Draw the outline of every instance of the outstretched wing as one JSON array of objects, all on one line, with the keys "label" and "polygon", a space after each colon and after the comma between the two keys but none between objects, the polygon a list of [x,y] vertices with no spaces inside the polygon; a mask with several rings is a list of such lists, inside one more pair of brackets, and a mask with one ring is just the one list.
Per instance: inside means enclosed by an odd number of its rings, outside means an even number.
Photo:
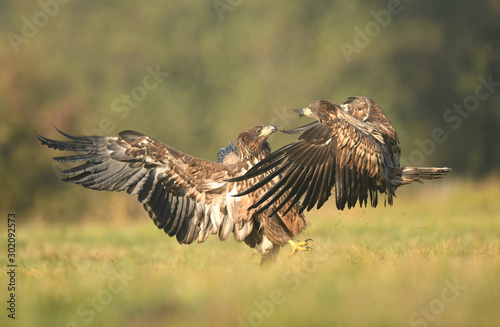
[{"label": "outstretched wing", "polygon": [[185,154],[154,139],[135,131],[123,131],[116,137],[92,136],[73,136],[62,133],[70,141],[56,141],[37,135],[42,144],[59,150],[80,152],[77,154],[53,158],[59,162],[85,162],[81,165],[62,171],[67,177],[62,181],[75,183],[91,189],[117,191],[126,190],[129,194],[136,195],[157,226],[171,236],[175,235],[179,243],[203,242],[211,234],[219,233],[219,237],[224,241],[232,232],[240,242],[252,229],[252,219],[242,221],[237,202],[242,200],[231,196],[239,191],[238,184],[225,182],[225,179],[236,176],[238,165],[228,165],[211,162]]},{"label": "outstretched wing", "polygon": [[271,154],[254,166],[244,176],[231,180],[238,181],[257,176],[271,170],[270,174],[239,195],[244,195],[252,192],[269,182],[276,176],[281,176],[278,182],[250,208],[259,208],[259,213],[274,203],[278,203],[277,210],[288,203],[288,210],[301,200],[300,211],[310,210],[317,204],[318,210],[331,195],[332,187],[335,191],[337,208],[343,209],[347,203],[349,208],[354,206],[358,200],[360,205],[367,203],[368,195],[372,206],[377,206],[377,181],[381,179],[384,173],[383,156],[378,143],[379,141],[367,132],[343,119],[336,119],[318,124],[304,131],[297,141],[283,147]]}]

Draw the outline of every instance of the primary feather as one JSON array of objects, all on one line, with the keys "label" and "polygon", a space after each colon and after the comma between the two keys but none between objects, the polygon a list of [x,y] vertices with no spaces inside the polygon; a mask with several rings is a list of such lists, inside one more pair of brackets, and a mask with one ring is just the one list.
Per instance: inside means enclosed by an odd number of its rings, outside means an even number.
[{"label": "primary feather", "polygon": [[251,178],[260,178],[258,182],[239,194],[248,194],[266,186],[275,177],[271,172],[280,172],[279,181],[274,183],[252,207],[261,213],[272,207],[276,209],[286,207],[288,210],[300,202],[300,212],[316,207],[320,209],[334,192],[337,209],[343,210],[346,206],[350,208],[357,204],[366,205],[368,200],[374,208],[378,203],[378,193],[387,194],[387,202],[392,205],[395,191],[399,186],[424,179],[440,178],[452,169],[445,168],[400,167],[401,146],[395,130],[380,107],[371,99],[364,97],[350,97],[341,105],[325,100],[315,101],[302,110],[296,110],[300,116],[307,115],[318,121],[286,132],[291,133],[302,133],[297,141],[287,145],[272,153],[251,168],[247,173],[231,181],[241,181]]},{"label": "primary feather", "polygon": [[[79,184],[89,189],[115,191],[126,191],[130,194],[136,195],[157,227],[182,244],[189,244],[195,241],[199,243],[204,242],[210,234],[217,234],[221,240],[225,240],[232,234],[239,243],[243,241],[253,248],[261,249],[262,255],[276,257],[277,250],[305,228],[307,221],[303,215],[298,213],[298,209],[286,213],[282,210],[270,210],[264,213],[249,209],[264,189],[258,192],[241,197],[233,196],[249,187],[256,179],[234,182],[227,180],[240,176],[271,152],[266,138],[277,130],[275,126],[269,126],[256,126],[238,135],[236,148],[231,143],[220,151],[217,162],[208,161],[186,154],[143,134],[133,131],[122,131],[118,137],[102,136],[73,136],[60,132],[70,141],[58,141],[37,135],[41,143],[51,148],[79,153],[53,158],[60,162],[79,162],[77,166],[61,171],[66,177],[63,181]],[[261,246],[266,242],[270,242],[271,246]]]}]

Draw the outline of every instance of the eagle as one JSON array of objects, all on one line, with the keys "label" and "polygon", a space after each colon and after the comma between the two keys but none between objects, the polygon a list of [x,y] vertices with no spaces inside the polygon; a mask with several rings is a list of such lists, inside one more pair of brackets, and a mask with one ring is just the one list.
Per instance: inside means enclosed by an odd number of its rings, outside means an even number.
[{"label": "eagle", "polygon": [[120,132],[118,137],[104,136],[74,136],[58,131],[69,140],[53,140],[37,134],[38,138],[42,144],[54,149],[76,153],[52,158],[58,162],[78,162],[79,164],[62,172],[66,177],[61,181],[79,184],[90,189],[112,191],[123,191],[136,196],[158,229],[162,229],[171,237],[175,236],[179,244],[203,243],[209,235],[217,234],[221,241],[226,240],[232,233],[236,241],[245,243],[262,255],[261,264],[276,261],[281,247],[288,243],[292,245],[292,254],[300,250],[307,250],[307,241],[295,243],[293,240],[309,223],[303,213],[299,213],[299,207],[290,208],[286,213],[273,207],[258,213],[256,209],[249,209],[258,198],[272,187],[273,181],[269,180],[269,186],[246,196],[234,197],[258,181],[259,177],[237,182],[227,181],[243,174],[258,162],[270,154],[271,150],[267,138],[273,133],[277,132],[277,128],[271,124],[267,126],[255,126],[239,134],[236,148],[230,143],[227,148],[221,148],[216,162],[201,159],[182,152],[141,133],[129,130]]},{"label": "eagle", "polygon": [[357,96],[347,98],[344,103],[340,104],[325,100],[318,100],[302,109],[294,109],[301,116],[308,116],[317,120],[307,125],[283,132],[290,133],[302,133],[297,141],[282,147],[260,161],[242,176],[231,180],[237,182],[260,177],[259,181],[243,192],[238,194],[243,196],[265,187],[265,193],[250,208],[262,212],[270,209],[275,213],[285,208],[285,212],[300,205],[299,212],[308,211],[315,207],[319,209],[335,192],[336,207],[340,210],[353,207],[357,204],[366,206],[369,198],[370,205],[375,208],[378,203],[378,193],[386,194],[386,203],[392,205],[396,189],[400,186],[424,180],[440,178],[450,172],[451,168],[421,167],[400,167],[401,147],[396,131],[380,107],[371,98]]}]

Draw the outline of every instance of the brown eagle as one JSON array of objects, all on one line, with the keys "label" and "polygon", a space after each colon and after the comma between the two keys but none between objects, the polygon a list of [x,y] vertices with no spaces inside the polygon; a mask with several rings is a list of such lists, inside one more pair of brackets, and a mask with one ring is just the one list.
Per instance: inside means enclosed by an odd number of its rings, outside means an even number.
[{"label": "brown eagle", "polygon": [[231,233],[238,242],[244,242],[262,254],[261,264],[276,260],[281,246],[290,243],[295,251],[304,249],[305,243],[296,243],[291,240],[303,230],[308,222],[297,206],[286,212],[272,207],[259,213],[255,210],[249,209],[262,194],[272,187],[273,181],[269,181],[269,186],[243,197],[233,197],[257,182],[257,177],[239,182],[230,182],[226,180],[242,175],[271,152],[267,139],[269,135],[277,131],[275,125],[253,127],[237,136],[237,147],[229,146],[219,152],[218,162],[212,162],[183,153],[150,137],[134,131],[122,131],[118,137],[100,136],[74,136],[59,132],[70,140],[61,141],[53,140],[37,135],[42,144],[55,149],[66,151],[74,151],[80,153],[53,158],[59,162],[85,162],[77,166],[61,172],[67,176],[63,181],[75,183],[94,190],[124,191],[137,196],[156,226],[170,236],[175,236],[179,244],[189,244],[195,241],[199,243],[204,242],[210,234],[218,234],[220,240],[225,241]]},{"label": "brown eagle", "polygon": [[[309,211],[316,205],[318,209],[328,200],[334,189],[337,209],[343,210],[347,204],[348,209],[357,204],[366,206],[369,197],[371,206],[376,207],[378,202],[378,192],[387,194],[387,202],[392,206],[396,188],[420,180],[439,178],[450,172],[450,168],[400,167],[401,147],[395,130],[382,110],[374,101],[366,97],[350,97],[341,105],[324,100],[314,102],[304,109],[296,110],[300,116],[308,116],[314,118],[316,122],[285,132],[290,133],[302,133],[298,140],[277,150],[252,167],[245,175],[231,180],[239,182],[251,178],[262,176],[261,180],[239,195],[249,194],[261,188],[266,187],[265,194],[249,208],[262,212],[271,209],[273,213],[285,207],[285,213],[300,204],[300,212]],[[267,184],[272,181],[272,185]]]}]

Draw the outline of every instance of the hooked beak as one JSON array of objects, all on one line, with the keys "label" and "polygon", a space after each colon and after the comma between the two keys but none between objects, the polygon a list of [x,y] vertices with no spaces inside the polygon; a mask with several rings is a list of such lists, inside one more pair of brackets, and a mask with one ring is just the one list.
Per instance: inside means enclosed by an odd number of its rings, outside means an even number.
[{"label": "hooked beak", "polygon": [[299,109],[291,109],[294,111],[298,113],[299,114],[299,118],[302,118],[304,116],[308,116],[310,117],[312,113],[312,110],[310,108],[306,107],[307,108]]},{"label": "hooked beak", "polygon": [[278,131],[277,127],[273,125],[267,125],[262,128],[261,135],[266,136],[267,136]]},{"label": "hooked beak", "polygon": [[[282,130],[281,132],[288,134],[295,134],[302,133],[308,129],[315,126],[320,123],[317,121],[313,122],[304,126],[291,129],[287,130]],[[291,109],[294,111],[298,113],[299,114],[299,118],[301,118],[304,116],[315,118],[313,115],[312,109],[308,107],[301,109]]]}]

